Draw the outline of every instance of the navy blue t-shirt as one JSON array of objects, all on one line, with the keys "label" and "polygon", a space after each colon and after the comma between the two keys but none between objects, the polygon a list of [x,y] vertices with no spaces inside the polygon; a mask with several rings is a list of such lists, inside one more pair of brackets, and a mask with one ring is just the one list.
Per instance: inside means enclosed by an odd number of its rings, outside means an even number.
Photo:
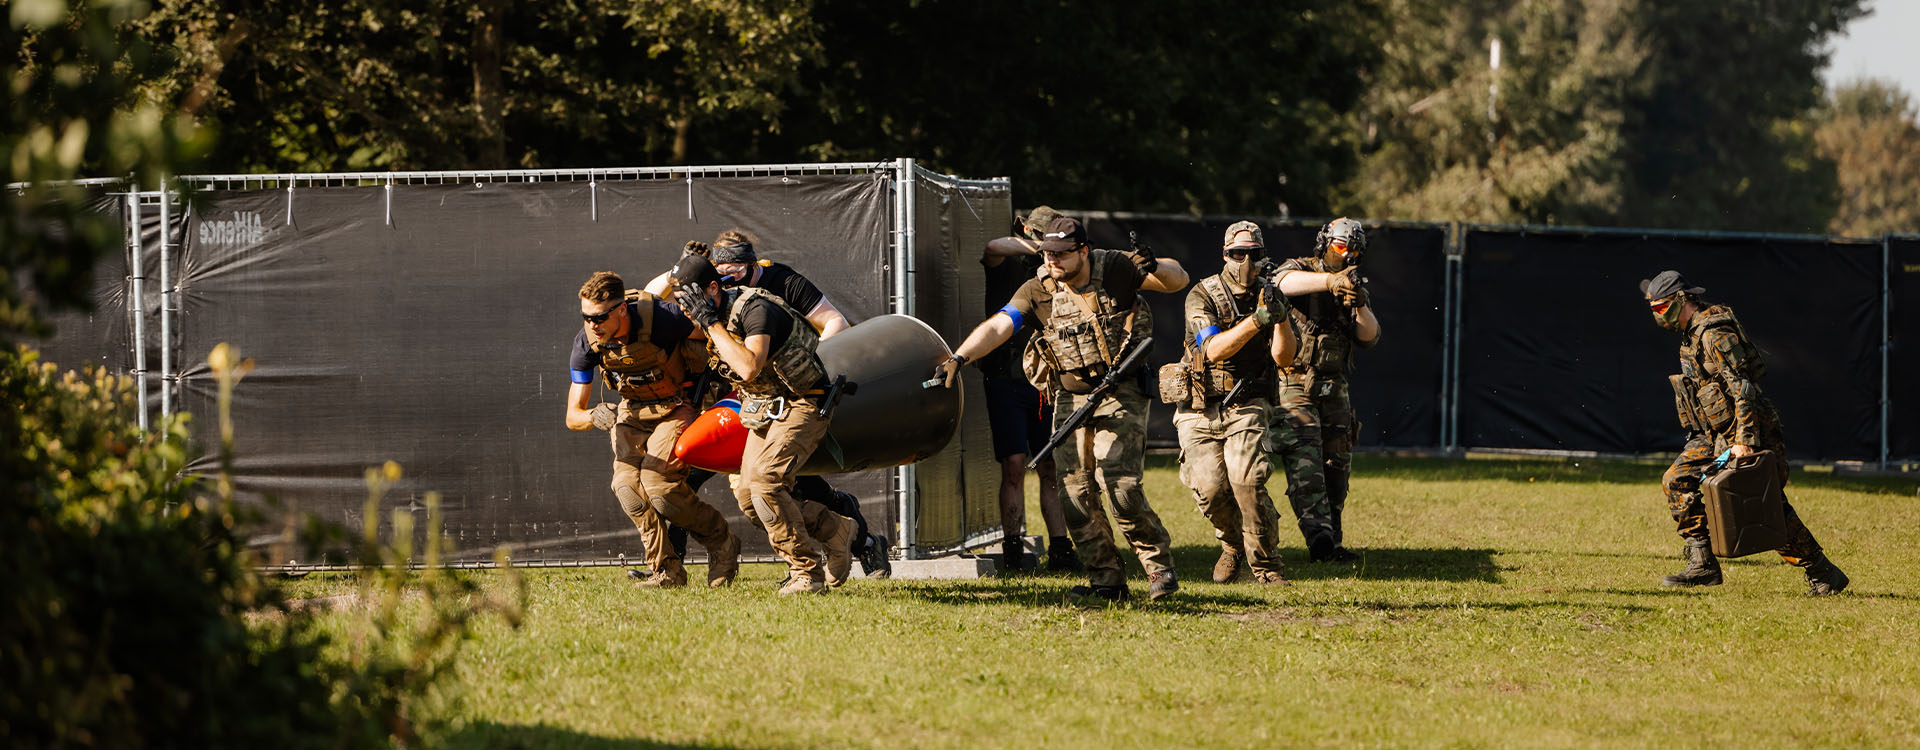
[{"label": "navy blue t-shirt", "polygon": [[[655,299],[650,339],[654,345],[670,351],[685,341],[694,330],[694,325],[675,304]],[[592,351],[592,344],[584,327],[576,333],[570,359],[570,382],[578,384],[592,383],[600,361],[599,356]],[[636,303],[628,302],[626,308],[629,324],[627,343],[631,343],[637,335],[639,316]]]}]

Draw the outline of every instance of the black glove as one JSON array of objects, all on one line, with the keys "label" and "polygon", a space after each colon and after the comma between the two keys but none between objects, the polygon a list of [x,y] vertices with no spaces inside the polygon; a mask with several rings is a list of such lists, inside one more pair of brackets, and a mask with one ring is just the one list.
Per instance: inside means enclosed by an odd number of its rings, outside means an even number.
[{"label": "black glove", "polygon": [[1269,279],[1262,277],[1259,281],[1259,292],[1258,303],[1254,315],[1260,326],[1264,327],[1285,319],[1288,314],[1289,307],[1286,299]]},{"label": "black glove", "polygon": [[684,253],[688,253],[703,256],[709,256],[710,252],[710,244],[703,242],[694,240],[686,242],[683,248]]},{"label": "black glove", "polygon": [[1131,250],[1128,254],[1129,259],[1143,276],[1151,275],[1157,268],[1158,262],[1147,245],[1139,241],[1137,232],[1129,231],[1129,240]]},{"label": "black glove", "polygon": [[594,407],[590,412],[592,422],[595,428],[603,430],[611,429],[618,421],[618,414],[617,407],[613,404],[603,402]]},{"label": "black glove", "polygon": [[685,315],[702,330],[720,322],[719,312],[708,297],[702,292],[686,289],[680,289],[675,292],[675,298]]},{"label": "black glove", "polygon": [[935,379],[941,380],[943,387],[951,388],[957,379],[960,368],[966,364],[968,357],[955,353],[948,359],[937,365],[933,374]]},{"label": "black glove", "polygon": [[1356,285],[1348,295],[1341,297],[1341,301],[1347,306],[1351,308],[1359,308],[1368,306],[1370,303],[1370,296],[1367,289],[1364,285]]}]

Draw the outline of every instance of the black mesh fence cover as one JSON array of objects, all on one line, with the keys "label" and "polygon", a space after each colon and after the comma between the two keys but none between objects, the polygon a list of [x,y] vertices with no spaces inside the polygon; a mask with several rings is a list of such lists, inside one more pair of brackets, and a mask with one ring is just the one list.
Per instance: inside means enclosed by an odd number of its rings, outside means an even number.
[{"label": "black mesh fence cover", "polygon": [[1780,410],[1794,459],[1878,459],[1880,293],[1879,243],[1644,234],[1473,230],[1466,233],[1460,366],[1461,442],[1466,447],[1592,451],[1639,454],[1677,450],[1683,440],[1666,376],[1677,371],[1678,334],[1656,328],[1638,289],[1638,281],[1670,267],[1707,290],[1707,299],[1732,306],[1751,337],[1768,355],[1764,390]]},{"label": "black mesh fence cover", "polygon": [[1920,391],[1913,385],[1920,382],[1920,236],[1889,237],[1887,250],[1889,261],[1887,270],[1891,303],[1889,330],[1890,337],[1888,394],[1891,410],[1888,421],[1889,460],[1906,462],[1920,461]]},{"label": "black mesh fence cover", "polygon": [[[1446,227],[1439,225],[1391,225],[1368,228],[1369,244],[1363,270],[1383,334],[1380,346],[1360,352],[1351,380],[1352,402],[1362,424],[1361,445],[1375,447],[1433,446],[1439,444],[1442,347],[1444,316]],[[1085,216],[1090,242],[1097,247],[1127,249],[1130,230],[1158,256],[1178,259],[1194,282],[1222,271],[1221,251],[1224,228],[1241,219],[1232,217],[1116,217],[1094,214]],[[1173,294],[1146,293],[1154,316],[1154,367],[1183,357],[1184,301],[1189,289]],[[1271,257],[1277,261],[1311,254],[1315,235],[1324,222],[1258,219]],[[1155,403],[1149,425],[1149,443],[1158,447],[1177,446],[1177,434],[1171,423],[1172,406]]]},{"label": "black mesh fence cover", "polygon": [[[570,432],[563,425],[570,344],[579,326],[577,289],[592,271],[613,270],[636,288],[669,267],[686,242],[738,227],[758,237],[760,257],[787,263],[814,280],[854,323],[885,311],[888,189],[884,174],[841,174],[642,181],[397,185],[389,198],[381,186],[209,192],[192,217],[178,274],[183,295],[178,348],[185,361],[185,410],[211,418],[216,388],[204,362],[215,343],[229,342],[257,364],[234,398],[240,487],[357,529],[367,493],[362,472],[389,459],[402,463],[407,475],[380,510],[422,513],[425,492],[441,492],[446,529],[466,559],[489,559],[495,545],[512,544],[516,561],[638,558],[639,538],[609,490],[611,452],[604,431]],[[835,485],[860,497],[870,523],[891,526],[884,471],[833,477]],[[722,477],[701,493],[742,529],[747,528]],[[764,535],[744,534],[750,553],[767,551]]]}]

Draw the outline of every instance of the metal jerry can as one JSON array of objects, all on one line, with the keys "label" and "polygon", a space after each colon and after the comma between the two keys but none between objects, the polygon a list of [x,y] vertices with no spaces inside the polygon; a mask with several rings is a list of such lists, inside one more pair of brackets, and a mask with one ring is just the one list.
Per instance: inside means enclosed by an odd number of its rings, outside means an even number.
[{"label": "metal jerry can", "polygon": [[1702,482],[1703,503],[1711,540],[1711,550],[1716,557],[1730,558],[1779,549],[1786,544],[1787,538],[1784,511],[1785,506],[1783,457],[1772,451],[1757,451],[1746,456],[1728,459],[1724,468],[1709,474]]}]

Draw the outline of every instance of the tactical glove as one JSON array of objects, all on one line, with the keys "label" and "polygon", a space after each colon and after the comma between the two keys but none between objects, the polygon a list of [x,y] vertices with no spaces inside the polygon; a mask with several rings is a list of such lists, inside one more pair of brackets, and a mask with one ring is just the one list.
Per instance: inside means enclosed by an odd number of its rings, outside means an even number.
[{"label": "tactical glove", "polygon": [[960,368],[966,364],[968,358],[963,355],[956,353],[938,365],[933,373],[934,377],[942,382],[943,387],[951,388],[957,379]]},{"label": "tactical glove", "polygon": [[720,322],[719,312],[704,293],[687,289],[680,289],[675,292],[675,298],[688,318],[694,322],[699,329],[703,330]]},{"label": "tactical glove", "polygon": [[1151,248],[1139,240],[1136,231],[1129,231],[1129,243],[1132,251],[1128,253],[1128,258],[1144,277],[1150,275],[1157,269],[1158,263],[1157,259],[1153,256]]},{"label": "tactical glove", "polygon": [[1329,275],[1326,280],[1326,291],[1345,301],[1349,295],[1353,294],[1358,284],[1355,274],[1357,269],[1350,267],[1337,273]]},{"label": "tactical glove", "polygon": [[706,256],[710,255],[710,244],[695,240],[686,242],[683,249],[684,253]]},{"label": "tactical glove", "polygon": [[618,421],[617,407],[613,404],[603,402],[594,407],[590,412],[592,423],[596,429],[607,430],[612,428]]},{"label": "tactical glove", "polygon": [[1367,306],[1370,302],[1370,296],[1365,286],[1357,286],[1349,293],[1339,298],[1341,302],[1350,308],[1359,308]]}]

